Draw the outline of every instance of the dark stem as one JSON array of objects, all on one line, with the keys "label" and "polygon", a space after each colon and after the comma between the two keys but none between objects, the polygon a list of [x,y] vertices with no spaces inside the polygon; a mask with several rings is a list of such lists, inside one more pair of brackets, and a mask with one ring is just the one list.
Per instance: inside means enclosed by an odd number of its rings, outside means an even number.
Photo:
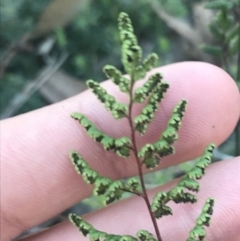
[{"label": "dark stem", "polygon": [[[235,130],[235,154],[237,157],[240,153],[240,121],[239,119],[237,126]],[[238,42],[238,49],[237,66],[238,66],[237,69],[236,81],[239,85],[240,87],[240,25],[239,23],[238,32],[238,37],[239,35]],[[240,4],[238,7],[238,12],[237,17],[238,23],[240,19]]]},{"label": "dark stem", "polygon": [[144,181],[143,176],[142,165],[141,161],[138,156],[137,146],[136,143],[135,130],[132,118],[132,114],[133,98],[133,93],[134,79],[132,75],[130,81],[131,83],[129,95],[130,95],[129,108],[129,112],[128,119],[130,127],[131,132],[131,136],[133,148],[133,151],[135,158],[136,159],[138,168],[139,176],[142,188],[143,194],[142,196],[146,204],[152,221],[156,234],[158,241],[162,241],[162,240],[159,229],[158,228],[155,216],[151,209],[151,205],[148,197],[147,192]]}]

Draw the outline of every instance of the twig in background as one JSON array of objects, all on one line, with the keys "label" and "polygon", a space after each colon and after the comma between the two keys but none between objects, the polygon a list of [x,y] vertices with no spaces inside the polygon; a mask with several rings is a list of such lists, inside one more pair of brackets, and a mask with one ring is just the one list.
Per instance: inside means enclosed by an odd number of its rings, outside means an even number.
[{"label": "twig in background", "polygon": [[201,42],[202,40],[200,35],[199,37],[199,32],[195,29],[190,26],[191,25],[186,22],[182,21],[179,19],[168,14],[158,1],[154,0],[152,0],[149,2],[152,9],[155,13],[156,13],[158,17],[164,21],[168,26],[170,28],[177,32],[177,33],[192,44],[198,46]]},{"label": "twig in background", "polygon": [[43,223],[42,224],[32,228],[24,232],[12,241],[22,240],[24,237],[24,239],[30,237],[30,236],[35,234],[36,233],[43,231],[43,230],[52,226],[60,223],[66,220],[67,220],[67,216],[62,215],[64,214],[60,214],[55,217]]},{"label": "twig in background", "polygon": [[65,61],[67,59],[68,55],[67,53],[64,53],[60,58],[59,60],[54,62],[43,69],[40,73],[37,78],[26,85],[22,92],[21,92],[14,97],[11,102],[2,113],[0,117],[2,119],[4,119],[14,115],[32,95],[42,87],[51,77],[62,65]]},{"label": "twig in background", "polygon": [[1,59],[0,72],[0,79],[1,79],[6,70],[9,65],[11,61],[19,51],[25,51],[30,52],[33,50],[31,46],[27,45],[27,41],[28,41],[30,35],[29,34],[25,34],[17,43],[13,44],[10,48],[6,53],[4,57]]},{"label": "twig in background", "polygon": [[216,147],[213,153],[213,159],[214,161],[225,160],[234,158],[235,157],[222,152],[217,148]]},{"label": "twig in background", "polygon": [[[166,25],[180,36],[186,41],[190,44],[190,51],[186,51],[194,57],[202,61],[206,61],[208,62],[215,63],[216,61],[213,57],[208,55],[204,53],[199,49],[199,45],[204,42],[211,42],[214,41],[205,34],[207,26],[207,22],[210,18],[211,20],[212,15],[210,11],[203,8],[202,5],[198,5],[196,4],[194,12],[198,15],[203,16],[205,17],[198,20],[201,21],[201,24],[196,23],[195,26],[191,26],[190,23],[187,22],[175,17],[168,14],[158,1],[154,0],[150,0],[149,3],[152,9],[160,19],[166,23]],[[206,21],[206,23],[203,23],[203,18]]]}]

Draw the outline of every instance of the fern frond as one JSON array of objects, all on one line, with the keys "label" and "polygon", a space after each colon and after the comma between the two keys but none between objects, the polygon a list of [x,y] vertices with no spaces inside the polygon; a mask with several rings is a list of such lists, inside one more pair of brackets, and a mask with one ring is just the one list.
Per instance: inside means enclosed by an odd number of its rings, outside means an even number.
[{"label": "fern frond", "polygon": [[97,142],[103,145],[103,148],[108,151],[112,150],[113,151],[118,155],[125,158],[129,156],[130,155],[131,145],[131,141],[128,137],[124,137],[118,138],[115,139],[105,134],[95,127],[95,126],[92,122],[87,119],[87,117],[82,114],[78,113],[73,113],[71,116],[76,120],[80,121],[79,122],[85,129],[90,137]]},{"label": "fern frond", "polygon": [[116,100],[112,95],[108,94],[106,90],[98,83],[92,80],[88,80],[87,82],[87,86],[91,89],[93,90],[93,92],[102,103],[105,104],[105,108],[110,111],[115,119],[120,119],[124,117],[127,117],[127,107],[125,104],[119,103]]},{"label": "fern frond", "polygon": [[[198,197],[190,192],[198,192],[200,188],[198,181],[204,175],[206,167],[210,164],[214,147],[213,143],[207,147],[195,166],[183,176],[181,180],[170,190],[166,192],[160,192],[155,195],[151,204],[149,199],[143,176],[143,165],[148,169],[156,168],[164,157],[173,154],[175,151],[173,145],[178,138],[178,134],[187,106],[187,100],[181,100],[175,107],[165,129],[162,133],[157,141],[153,143],[147,143],[139,150],[136,136],[137,132],[141,135],[145,134],[149,125],[152,121],[159,107],[159,104],[163,99],[169,87],[168,83],[164,81],[160,73],[152,74],[141,87],[135,89],[135,83],[140,79],[145,77],[148,71],[152,69],[157,63],[158,57],[155,53],[150,54],[142,61],[142,50],[138,43],[130,18],[126,13],[119,13],[118,24],[122,49],[122,61],[124,69],[128,76],[123,76],[122,72],[113,66],[107,65],[103,68],[103,72],[117,85],[122,92],[127,93],[129,100],[128,105],[117,102],[114,96],[109,94],[99,83],[90,80],[86,83],[99,100],[112,115],[116,119],[126,118],[129,124],[131,139],[127,137],[114,138],[104,133],[95,126],[85,115],[78,113],[73,113],[72,117],[80,123],[85,129],[89,137],[101,144],[106,151],[112,151],[119,156],[125,158],[130,157],[131,150],[135,159],[139,174],[139,178],[130,178],[126,180],[111,180],[110,178],[102,176],[96,171],[92,169],[82,156],[75,151],[70,152],[70,158],[76,170],[82,177],[85,182],[94,186],[93,193],[98,196],[103,194],[104,204],[108,205],[122,198],[123,194],[127,192],[143,198],[147,206],[156,234],[157,239],[151,233],[146,230],[139,230],[136,237],[129,235],[118,235],[105,233],[96,229],[82,218],[75,214],[70,214],[69,219],[79,230],[84,236],[88,236],[91,241],[163,241],[159,232],[156,219],[173,214],[172,208],[167,204],[171,201],[178,203],[195,203]],[[188,241],[203,240],[206,235],[205,226],[209,226],[212,213],[214,200],[210,198],[206,202],[202,209],[202,212],[196,221],[196,225],[191,231],[189,235]],[[218,14],[214,24],[212,24],[212,30],[218,37],[222,36],[237,36],[235,28],[226,35],[224,31],[231,21],[231,17],[226,16],[226,8]],[[133,104],[143,102],[147,103],[138,116],[133,117]],[[236,39],[234,37],[228,42],[232,44],[232,51],[234,52]],[[211,6],[217,8],[217,6]]]},{"label": "fern frond", "polygon": [[129,79],[128,79],[122,75],[122,74],[118,69],[113,66],[110,65],[106,65],[103,69],[103,71],[109,79],[110,78],[113,82],[114,83],[119,86],[120,90],[123,92],[129,93],[130,89],[130,83]]}]

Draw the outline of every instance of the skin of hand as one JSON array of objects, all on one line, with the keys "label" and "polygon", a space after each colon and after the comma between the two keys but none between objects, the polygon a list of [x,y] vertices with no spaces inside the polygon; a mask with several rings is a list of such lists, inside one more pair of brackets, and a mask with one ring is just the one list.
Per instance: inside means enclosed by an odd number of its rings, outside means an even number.
[{"label": "skin of hand", "polygon": [[[68,157],[69,150],[77,150],[90,165],[104,175],[114,178],[124,178],[138,174],[134,158],[126,159],[117,158],[115,154],[103,151],[102,147],[89,138],[82,127],[70,117],[70,113],[77,111],[84,114],[104,132],[115,137],[126,136],[130,132],[125,120],[116,121],[90,91],[86,91],[78,95],[53,105],[25,114],[1,121],[1,241],[11,240],[22,232],[50,218],[83,199],[91,195],[91,187],[83,182],[82,178],[75,171]],[[180,99],[187,99],[189,104],[179,134],[179,140],[175,143],[176,154],[163,159],[160,168],[164,168],[200,156],[206,146],[210,143],[220,144],[226,140],[234,129],[239,118],[240,112],[240,98],[239,91],[235,83],[227,73],[215,66],[206,63],[196,62],[184,62],[157,68],[153,72],[162,72],[165,80],[170,83],[170,88],[145,136],[136,140],[140,148],[144,143],[156,141],[164,129],[174,107]],[[214,197],[216,201],[211,226],[207,230],[207,241],[240,241],[240,156],[230,160],[213,164],[206,170],[206,174],[200,182],[199,200],[197,204],[170,204],[173,210],[173,215],[157,220],[163,241],[186,240],[188,233],[193,227],[205,200],[209,197]],[[135,235],[140,228],[155,233],[144,203],[140,197],[132,197],[90,214],[85,215],[86,220],[100,230],[116,234],[126,234]],[[64,222],[56,226],[24,240],[31,241],[69,240],[73,241],[86,240],[70,222]],[[120,101],[127,103],[127,98],[110,80],[101,84]],[[157,191],[169,189],[177,180],[167,184],[150,191],[151,198]],[[137,104],[134,109],[134,115],[139,113],[142,106]]]}]

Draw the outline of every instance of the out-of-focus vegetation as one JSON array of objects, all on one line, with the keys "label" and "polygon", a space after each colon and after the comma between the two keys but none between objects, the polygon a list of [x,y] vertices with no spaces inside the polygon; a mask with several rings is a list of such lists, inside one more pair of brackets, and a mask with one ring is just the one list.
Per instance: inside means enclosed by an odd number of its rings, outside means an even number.
[{"label": "out-of-focus vegetation", "polygon": [[[46,42],[50,37],[54,42],[52,48],[45,54],[55,59],[59,57],[64,51],[68,51],[69,57],[61,67],[61,69],[83,81],[90,78],[100,81],[104,79],[101,69],[107,63],[111,63],[121,68],[120,62],[119,39],[117,28],[116,17],[120,11],[125,11],[129,13],[134,23],[136,33],[139,37],[145,53],[146,54],[152,51],[157,52],[161,57],[160,64],[165,64],[182,60],[185,58],[180,39],[174,31],[167,27],[166,23],[160,20],[153,11],[147,1],[119,0],[113,3],[109,0],[90,1],[76,0],[68,1],[68,5],[64,4],[64,0],[46,0],[34,2],[27,0],[21,0],[17,1],[9,0],[3,0],[1,4],[1,22],[2,26],[0,51],[2,63],[9,56],[9,51],[13,52],[14,56],[4,69],[4,73],[1,79],[1,88],[2,92],[1,96],[2,108],[6,108],[13,97],[30,81],[36,78],[36,76],[46,64],[46,56],[40,52]],[[176,16],[188,18],[189,12],[187,5],[181,4],[181,0],[171,0],[169,1],[164,1],[164,7]],[[46,105],[49,102],[40,94],[36,92],[17,113],[18,114]],[[29,34],[29,41],[21,43],[22,39]],[[52,16],[56,11],[63,14],[57,14],[58,21]],[[68,16],[64,17],[65,11],[67,15],[75,15],[72,19]],[[44,24],[50,26],[43,29]],[[78,13],[74,12],[77,7]],[[18,45],[12,49],[13,45]],[[62,20],[66,18],[65,22]]]},{"label": "out-of-focus vegetation", "polygon": [[[111,64],[121,69],[120,56],[120,42],[117,27],[117,17],[120,11],[127,12],[131,17],[137,35],[145,55],[151,52],[156,52],[160,57],[159,65],[163,65],[184,60],[195,60],[208,61],[229,70],[230,74],[237,80],[240,62],[239,51],[239,34],[240,10],[236,7],[227,7],[227,13],[222,6],[215,6],[220,2],[232,2],[240,7],[240,0],[153,0],[149,1],[141,0],[67,0],[43,0],[39,1],[23,0],[2,0],[0,11],[1,23],[0,40],[0,55],[1,60],[0,77],[1,99],[1,117],[3,118],[27,112],[44,106],[75,94],[85,89],[84,81],[91,78],[99,81],[103,81],[102,67],[106,64]],[[231,55],[227,66],[222,62],[219,54],[222,50],[211,48],[211,46],[223,47],[226,51],[226,45],[213,35],[215,29],[211,28],[212,34],[208,28],[209,23],[216,24],[216,17],[229,18],[233,27],[225,28],[225,37],[234,34],[234,38],[231,42]],[[166,182],[174,176],[181,174],[188,164],[184,164],[180,167],[171,168],[162,172],[146,176],[146,181],[150,186]],[[235,152],[234,145],[240,142],[236,137],[238,129],[219,150],[231,155]],[[91,199],[86,201],[85,211],[89,210],[89,204],[95,208],[99,207],[99,199]],[[209,9],[203,8],[206,1],[214,5]],[[204,50],[213,55],[205,54],[198,46],[205,43]],[[218,12],[222,10],[222,17]],[[221,159],[221,155],[215,159]]]}]

